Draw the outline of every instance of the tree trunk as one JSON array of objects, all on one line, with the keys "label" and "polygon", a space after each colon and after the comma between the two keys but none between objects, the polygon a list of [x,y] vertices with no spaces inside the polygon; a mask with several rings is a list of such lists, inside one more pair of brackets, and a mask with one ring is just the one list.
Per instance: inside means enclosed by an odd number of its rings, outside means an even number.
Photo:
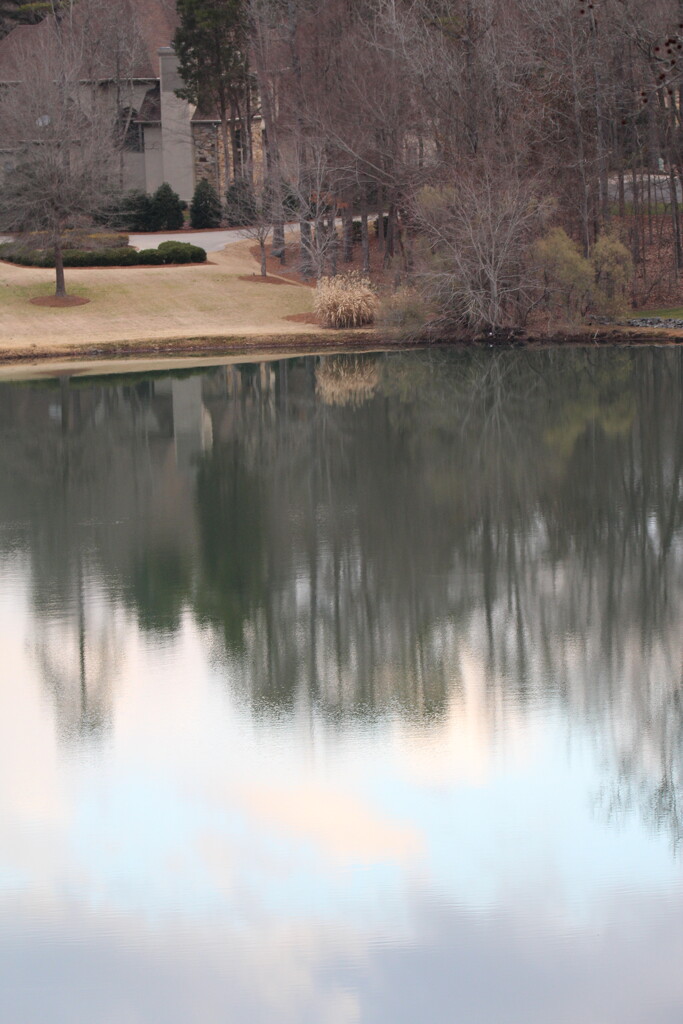
[{"label": "tree trunk", "polygon": [[227,190],[230,180],[230,153],[227,122],[227,114],[225,110],[221,111],[220,131],[224,165],[223,170],[223,177],[222,188],[219,184],[219,195],[222,190]]},{"label": "tree trunk", "polygon": [[361,234],[362,256],[362,265],[363,273],[370,274],[370,257],[369,244],[368,221],[368,213],[367,196],[364,187],[361,191]]},{"label": "tree trunk", "polygon": [[265,241],[260,240],[260,269],[262,277],[266,277],[267,273],[266,252]]},{"label": "tree trunk", "polygon": [[234,103],[231,104],[230,125],[230,136],[232,153],[233,169],[233,181],[237,181],[241,177],[243,172],[240,149],[237,137],[237,126],[236,122],[237,116],[237,112]]},{"label": "tree trunk", "polygon": [[271,255],[279,258],[281,266],[285,266],[286,262],[285,233],[284,224],[281,220],[277,220],[273,226],[273,239],[271,249]]},{"label": "tree trunk", "polygon": [[[247,167],[247,174],[249,182],[253,187],[254,181],[254,151],[251,100],[248,75],[245,84],[245,114],[244,129],[247,147],[248,160]],[[264,180],[265,175],[260,179]]]},{"label": "tree trunk", "polygon": [[55,241],[54,245],[55,261],[56,284],[55,293],[55,297],[66,297],[66,293],[64,269],[61,241],[59,237]]},{"label": "tree trunk", "polygon": [[384,192],[381,186],[378,189],[378,204],[377,202],[378,216],[377,245],[378,253],[383,253],[384,249]]},{"label": "tree trunk", "polygon": [[347,203],[343,211],[343,256],[344,262],[349,263],[353,262],[353,211],[351,203]]},{"label": "tree trunk", "polygon": [[311,250],[312,246],[311,239],[311,223],[303,219],[300,223],[301,272],[305,279],[310,277],[312,269],[312,255]]},{"label": "tree trunk", "polygon": [[[395,232],[395,226],[396,210],[394,202],[389,204],[387,223],[387,233],[384,256],[384,267],[387,267],[393,258],[395,250],[394,242]],[[383,219],[379,228],[383,231]]]}]

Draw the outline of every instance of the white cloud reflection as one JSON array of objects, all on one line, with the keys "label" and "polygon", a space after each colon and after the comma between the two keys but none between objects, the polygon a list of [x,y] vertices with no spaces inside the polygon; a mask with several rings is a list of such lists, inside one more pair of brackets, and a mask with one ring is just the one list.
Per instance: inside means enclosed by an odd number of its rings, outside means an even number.
[{"label": "white cloud reflection", "polygon": [[181,1022],[268,1021],[325,1024],[462,1020],[501,1024],[587,1021],[594,1024],[673,1024],[683,999],[678,967],[683,952],[680,867],[664,842],[633,823],[619,834],[595,817],[589,797],[600,771],[590,743],[578,736],[568,747],[557,713],[524,718],[500,703],[473,645],[462,645],[458,692],[441,721],[425,726],[390,716],[338,730],[309,711],[259,722],[238,701],[211,661],[205,635],[187,616],[175,640],[160,646],[144,637],[119,608],[116,613],[122,671],[111,682],[110,729],[101,743],[67,744],[55,723],[54,708],[31,653],[31,616],[15,582],[0,611],[3,670],[0,688],[0,988],[1,1022]]}]

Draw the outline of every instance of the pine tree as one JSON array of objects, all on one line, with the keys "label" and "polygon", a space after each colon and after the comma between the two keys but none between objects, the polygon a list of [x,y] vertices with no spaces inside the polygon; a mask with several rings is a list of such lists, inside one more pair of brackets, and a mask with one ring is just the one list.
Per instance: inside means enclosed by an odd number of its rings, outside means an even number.
[{"label": "pine tree", "polygon": [[[179,70],[185,85],[177,94],[193,103],[213,107],[220,119],[225,171],[230,167],[230,150],[228,138],[228,123],[232,128],[233,174],[236,178],[240,172],[236,160],[235,119],[242,120],[241,114],[245,101],[248,107],[249,75],[247,56],[247,22],[244,0],[177,0],[177,10],[181,21],[174,40],[174,46],[179,58]],[[250,130],[248,119],[242,123],[247,137]]]},{"label": "pine tree", "polygon": [[184,221],[182,204],[178,195],[166,181],[157,190],[152,199],[152,206],[151,219],[153,223],[153,230],[177,230],[183,227]]},{"label": "pine tree", "polygon": [[190,223],[193,228],[202,229],[219,227],[221,222],[222,210],[220,199],[215,189],[207,180],[201,180],[196,187],[190,208]]}]

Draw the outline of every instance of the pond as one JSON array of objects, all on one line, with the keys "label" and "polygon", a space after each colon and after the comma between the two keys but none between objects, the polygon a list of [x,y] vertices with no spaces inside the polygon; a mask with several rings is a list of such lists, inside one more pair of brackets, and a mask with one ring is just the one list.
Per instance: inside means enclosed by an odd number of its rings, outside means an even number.
[{"label": "pond", "polygon": [[185,372],[1,384],[0,395],[0,1020],[9,1024],[258,1024],[579,1024],[679,1024],[683,1015],[683,352],[679,350],[433,352],[321,357]]}]

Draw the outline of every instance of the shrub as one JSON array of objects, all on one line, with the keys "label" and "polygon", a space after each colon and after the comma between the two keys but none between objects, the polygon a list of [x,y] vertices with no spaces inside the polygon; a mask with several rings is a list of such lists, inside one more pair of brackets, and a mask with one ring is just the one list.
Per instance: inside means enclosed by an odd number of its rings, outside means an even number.
[{"label": "shrub", "polygon": [[163,243],[159,246],[159,250],[162,254],[166,263],[175,263],[206,262],[206,251],[202,248],[188,243],[173,241],[168,241]]},{"label": "shrub", "polygon": [[54,266],[54,258],[51,254],[38,250],[31,249],[20,243],[14,242],[9,242],[0,245],[0,260],[4,260],[24,266],[35,267],[49,267]]},{"label": "shrub", "polygon": [[196,187],[190,208],[190,223],[193,228],[201,229],[208,228],[215,228],[220,226],[222,212],[220,198],[211,183],[205,180],[200,180]]},{"label": "shrub", "polygon": [[324,326],[339,328],[357,327],[373,323],[376,306],[376,297],[369,280],[356,272],[347,274],[323,278],[318,282],[314,299],[314,311]]},{"label": "shrub", "polygon": [[158,248],[149,248],[138,251],[138,263],[141,265],[163,265],[166,261],[164,255]]},{"label": "shrub", "polygon": [[[157,249],[146,249],[139,252],[128,246],[96,251],[89,250],[67,249],[63,250],[63,262],[65,267],[115,267],[122,266],[200,263],[206,261],[206,251],[200,247],[180,242],[166,242]],[[24,266],[53,268],[55,264],[54,251],[41,251],[22,248],[14,243],[7,243],[0,246],[0,260],[7,260]]]},{"label": "shrub", "polygon": [[155,230],[157,226],[156,214],[153,208],[152,197],[140,190],[130,190],[113,201],[103,213],[100,219],[106,226],[130,231],[143,232]]},{"label": "shrub", "polygon": [[554,228],[534,245],[534,258],[543,276],[545,288],[550,293],[554,293],[557,299],[562,302],[569,318],[583,313],[589,301],[594,281],[594,271],[589,260],[582,255],[578,246],[566,233],[562,228]]},{"label": "shrub", "polygon": [[202,248],[189,243],[176,241],[166,241],[158,246],[158,251],[163,255],[165,263],[174,263],[178,264],[187,263],[198,263],[205,262],[207,258],[206,251]]},{"label": "shrub", "polygon": [[591,261],[595,277],[594,300],[593,304],[597,312],[605,315],[616,316],[623,314],[628,306],[627,294],[634,272],[633,264],[630,252],[615,234],[605,234],[597,240],[592,250]]},{"label": "shrub", "polygon": [[226,205],[225,212],[228,225],[234,227],[247,226],[253,224],[257,216],[257,201],[253,190],[248,181],[244,179],[238,179],[230,184],[226,192]]},{"label": "shrub", "polygon": [[394,334],[406,339],[416,337],[420,335],[430,317],[428,307],[422,295],[416,289],[404,287],[399,289],[382,301],[377,314],[377,320],[384,327],[389,329]]},{"label": "shrub", "polygon": [[176,230],[182,227],[184,223],[183,211],[181,201],[178,195],[166,181],[157,190],[151,200],[151,222],[154,226],[147,230]]},{"label": "shrub", "polygon": [[[77,250],[64,250],[63,255],[64,267],[98,267],[129,266],[136,265],[138,261],[138,254],[136,250],[128,246],[97,251]],[[54,258],[51,253],[52,263],[54,266]]]}]

